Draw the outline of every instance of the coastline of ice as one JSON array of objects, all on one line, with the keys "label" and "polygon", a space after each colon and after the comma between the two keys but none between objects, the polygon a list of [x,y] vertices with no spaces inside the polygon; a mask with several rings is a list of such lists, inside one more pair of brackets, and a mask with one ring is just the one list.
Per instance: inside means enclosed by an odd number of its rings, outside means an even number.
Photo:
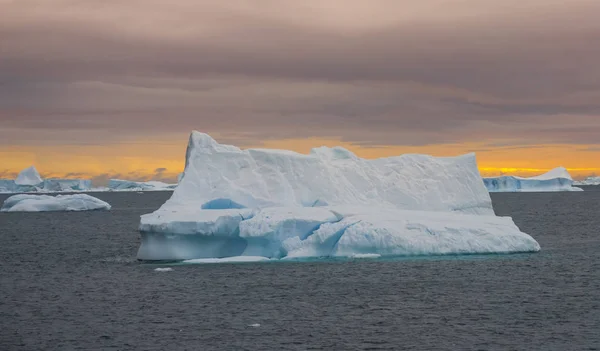
[{"label": "coastline of ice", "polygon": [[62,195],[53,196],[43,195],[38,195],[21,194],[14,195],[6,199],[0,209],[0,212],[34,212],[57,211],[77,211],[100,210],[108,210],[112,207],[107,203],[101,200],[86,194]]},{"label": "coastline of ice", "polygon": [[563,167],[558,167],[538,176],[528,178],[515,176],[507,176],[489,177],[483,178],[484,183],[489,192],[545,192],[568,191],[582,191],[582,188],[573,187],[574,182],[567,170]]},{"label": "coastline of ice", "polygon": [[370,160],[360,158],[342,147],[313,149],[308,156],[285,150],[241,149],[234,146],[220,144],[205,133],[192,132],[186,154],[186,166],[180,183],[169,200],[153,213],[142,215],[139,228],[143,239],[136,257],[141,260],[207,260],[211,262],[254,257],[270,259],[291,259],[303,257],[357,257],[429,255],[485,253],[535,252],[540,250],[539,244],[530,236],[520,231],[510,217],[495,217],[489,194],[481,179],[474,154],[445,158],[422,155],[408,155]]}]

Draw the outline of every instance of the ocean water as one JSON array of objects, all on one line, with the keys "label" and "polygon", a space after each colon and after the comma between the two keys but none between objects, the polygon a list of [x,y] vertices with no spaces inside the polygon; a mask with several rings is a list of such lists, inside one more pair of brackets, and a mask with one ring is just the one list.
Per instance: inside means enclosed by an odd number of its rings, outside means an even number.
[{"label": "ocean water", "polygon": [[522,230],[532,235],[541,244],[542,252],[535,254],[436,257],[384,260],[359,260],[292,263],[256,263],[209,265],[174,265],[171,271],[154,271],[163,266],[138,263],[134,258],[139,244],[137,229],[140,215],[157,209],[171,194],[164,192],[95,194],[114,206],[110,212],[48,213],[0,213],[0,350],[403,350],[600,350],[600,187],[585,187],[586,192],[560,193],[511,193],[491,194],[497,214],[511,216]]}]

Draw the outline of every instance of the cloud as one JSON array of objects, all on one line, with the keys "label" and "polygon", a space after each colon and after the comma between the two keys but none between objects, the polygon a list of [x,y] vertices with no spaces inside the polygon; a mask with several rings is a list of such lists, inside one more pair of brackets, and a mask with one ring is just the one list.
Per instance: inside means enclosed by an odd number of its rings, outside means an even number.
[{"label": "cloud", "polygon": [[550,143],[582,144],[595,142],[600,134],[600,72],[595,68],[600,58],[600,22],[596,20],[600,2],[577,0],[566,3],[556,0],[506,1],[377,1],[368,3],[339,1],[268,2],[269,6],[253,7],[251,2],[180,1],[170,5],[157,1],[9,1],[0,15],[0,136],[0,144],[94,143],[130,142],[159,135],[188,133],[192,128],[222,135],[222,140],[249,145],[257,140],[310,136],[335,137],[367,146],[386,144],[415,145],[471,141],[491,141],[519,145]]}]

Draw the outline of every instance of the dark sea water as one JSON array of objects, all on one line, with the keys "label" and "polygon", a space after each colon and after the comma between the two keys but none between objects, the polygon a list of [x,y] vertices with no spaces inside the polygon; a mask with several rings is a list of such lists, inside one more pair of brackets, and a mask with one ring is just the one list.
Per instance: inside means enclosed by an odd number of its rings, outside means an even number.
[{"label": "dark sea water", "polygon": [[518,226],[538,240],[543,250],[536,254],[437,257],[379,261],[365,260],[300,263],[258,263],[207,265],[176,265],[171,272],[156,272],[157,265],[142,264],[134,260],[140,239],[137,230],[139,215],[153,211],[169,197],[171,193],[99,193],[94,195],[114,205],[110,212],[48,213],[0,213],[0,350],[404,350],[600,350],[600,187],[586,187],[587,192],[559,193],[516,193],[492,195],[497,214],[512,216]]}]

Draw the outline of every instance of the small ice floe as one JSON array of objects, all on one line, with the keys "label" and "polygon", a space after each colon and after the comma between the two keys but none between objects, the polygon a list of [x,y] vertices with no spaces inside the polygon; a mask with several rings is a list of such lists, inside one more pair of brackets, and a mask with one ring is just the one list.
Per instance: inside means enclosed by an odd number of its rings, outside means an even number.
[{"label": "small ice floe", "polygon": [[231,256],[233,257],[215,258],[193,259],[183,261],[184,263],[197,264],[223,263],[245,263],[256,262],[269,261],[270,259],[266,257],[260,256]]},{"label": "small ice floe", "polygon": [[381,255],[379,254],[370,253],[368,254],[355,254],[349,257],[356,259],[365,259],[372,258],[370,259],[377,258],[381,257]]},{"label": "small ice floe", "polygon": [[257,323],[253,323],[255,324],[249,324],[248,327],[250,327],[257,328],[261,326],[261,324]]},{"label": "small ice floe", "polygon": [[173,269],[171,268],[157,268],[153,271],[162,272],[166,272],[173,271]]}]

